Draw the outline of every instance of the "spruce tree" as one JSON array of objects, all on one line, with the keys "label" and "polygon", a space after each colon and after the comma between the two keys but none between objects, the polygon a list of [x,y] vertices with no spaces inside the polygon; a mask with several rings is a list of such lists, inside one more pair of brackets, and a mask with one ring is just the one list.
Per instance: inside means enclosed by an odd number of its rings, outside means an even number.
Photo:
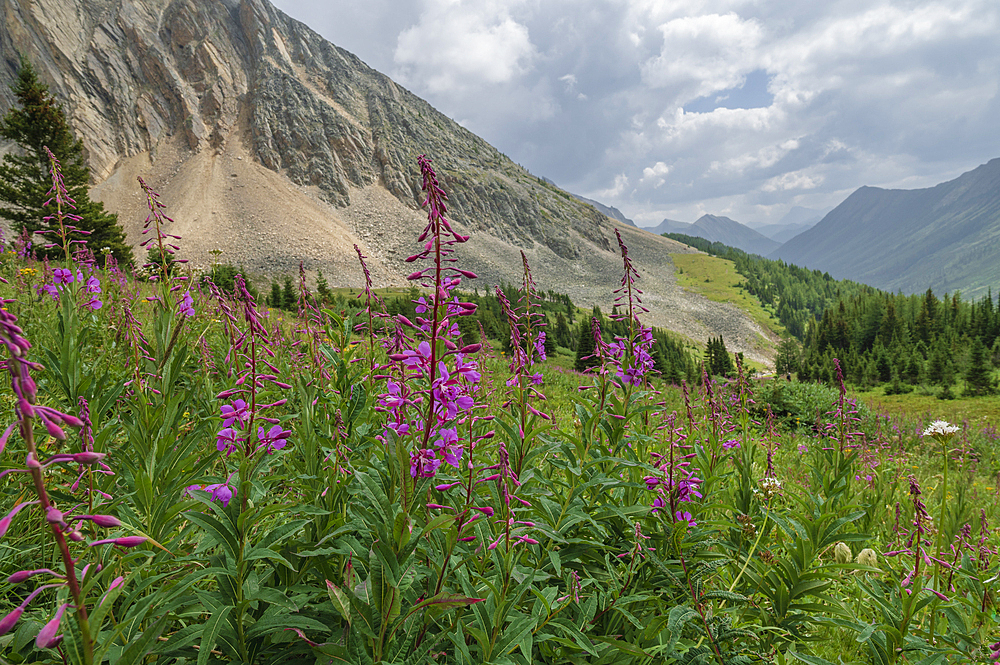
[{"label": "spruce tree", "polygon": [[[90,249],[99,256],[104,247],[108,247],[120,263],[133,262],[133,255],[116,215],[105,211],[102,203],[90,200],[88,192],[89,170],[84,162],[82,141],[74,137],[61,106],[39,80],[30,62],[22,56],[16,81],[11,86],[17,103],[0,121],[0,136],[16,143],[20,150],[5,154],[0,165],[0,217],[9,220],[17,231],[24,228],[33,233],[58,227],[58,221],[44,221],[44,217],[54,214],[44,204],[49,198],[48,192],[51,187],[50,162],[43,148],[48,147],[60,162],[63,176],[69,196],[76,201],[76,213],[83,218],[73,226],[92,233],[85,236],[73,233],[72,239],[85,239]],[[38,251],[43,255],[58,256],[61,247]],[[53,242],[56,238],[51,234],[46,234],[47,242]]]},{"label": "spruce tree", "polygon": [[285,275],[282,288],[281,297],[281,307],[288,311],[296,311],[297,308],[298,296],[294,287],[291,275]]},{"label": "spruce tree", "polygon": [[594,353],[594,339],[592,329],[591,322],[586,320],[581,320],[579,327],[574,369],[578,371],[584,371],[589,368],[596,366],[600,363],[599,359],[592,357]]},{"label": "spruce tree", "polygon": [[986,348],[979,337],[973,339],[970,351],[968,366],[964,375],[965,383],[964,395],[969,396],[979,396],[992,394],[995,389],[995,383],[992,376],[992,372]]}]

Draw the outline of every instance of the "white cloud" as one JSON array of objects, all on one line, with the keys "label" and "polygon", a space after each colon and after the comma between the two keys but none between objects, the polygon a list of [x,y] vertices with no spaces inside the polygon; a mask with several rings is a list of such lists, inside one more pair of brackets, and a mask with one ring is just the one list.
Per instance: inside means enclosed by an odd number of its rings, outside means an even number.
[{"label": "white cloud", "polygon": [[652,88],[675,88],[679,90],[677,102],[682,104],[693,99],[741,85],[744,75],[758,68],[757,50],[763,38],[763,30],[755,20],[743,20],[734,13],[678,17],[658,26],[663,42],[660,54],[642,64],[643,81]]},{"label": "white cloud", "polygon": [[598,191],[596,195],[610,199],[616,199],[623,194],[629,185],[629,178],[623,173],[615,175],[613,187]]},{"label": "white cloud", "polygon": [[527,26],[514,20],[509,13],[511,3],[494,0],[427,0],[417,24],[401,32],[398,36],[394,59],[398,67],[396,74],[406,82],[415,83],[433,92],[446,93],[479,86],[484,83],[495,84],[507,83],[529,70],[535,55]]},{"label": "white cloud", "polygon": [[[818,208],[833,206],[860,185],[917,187],[947,180],[1000,154],[1000,134],[993,129],[1000,110],[1000,4],[993,0],[838,0],[808,3],[795,0],[366,0],[274,0],[311,25],[323,14],[323,24],[365,35],[354,42],[370,49],[357,54],[370,63],[389,61],[393,77],[536,173],[616,207],[634,219],[657,222],[664,217],[693,221],[700,212],[725,212],[738,221],[775,222],[792,204]],[[683,112],[693,100],[703,110],[727,95],[738,104],[748,74],[763,72],[770,106]]]},{"label": "white cloud", "polygon": [[646,184],[651,184],[656,188],[662,186],[666,180],[665,176],[670,172],[669,168],[663,161],[658,161],[651,167],[647,167],[643,169],[643,176],[640,182]]},{"label": "white cloud", "polygon": [[811,175],[803,171],[797,171],[784,173],[770,179],[761,186],[761,190],[765,192],[773,192],[800,189],[807,190],[814,189],[823,183],[823,177],[819,175]]}]

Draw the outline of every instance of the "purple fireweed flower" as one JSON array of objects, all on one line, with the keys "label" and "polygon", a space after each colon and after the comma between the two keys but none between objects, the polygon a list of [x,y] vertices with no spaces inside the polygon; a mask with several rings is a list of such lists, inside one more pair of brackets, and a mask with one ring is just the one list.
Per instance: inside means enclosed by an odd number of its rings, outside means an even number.
[{"label": "purple fireweed flower", "polygon": [[193,299],[189,290],[183,294],[178,303],[178,312],[183,315],[190,317],[195,315],[195,311],[193,305]]},{"label": "purple fireweed flower", "polygon": [[86,284],[86,291],[89,293],[101,293],[102,291],[100,281],[96,276],[92,276],[87,279]]},{"label": "purple fireweed flower", "polygon": [[217,484],[212,484],[205,487],[205,491],[211,493],[211,501],[217,501],[228,507],[229,504],[234,494],[232,488],[226,483],[221,483]]},{"label": "purple fireweed flower", "polygon": [[287,440],[291,435],[292,431],[285,431],[280,425],[276,424],[266,431],[263,426],[258,428],[258,436],[259,444],[267,448],[268,454],[272,454],[276,451],[285,447]]},{"label": "purple fireweed flower", "polygon": [[467,237],[456,233],[445,216],[447,196],[441,188],[429,160],[422,156],[418,160],[423,178],[423,189],[427,196],[424,205],[428,210],[428,222],[418,239],[423,245],[422,251],[408,258],[407,262],[428,259],[434,261],[434,266],[415,271],[407,279],[419,282],[432,292],[414,299],[416,315],[414,323],[402,315],[394,316],[383,344],[391,364],[386,369],[387,389],[378,399],[378,410],[388,412],[384,437],[390,433],[414,438],[411,454],[411,478],[432,477],[443,460],[457,467],[463,448],[445,432],[454,429],[454,421],[465,416],[475,405],[476,385],[481,377],[476,364],[468,357],[480,348],[464,340],[454,317],[471,315],[476,310],[475,304],[462,302],[451,293],[465,279],[475,278],[473,273],[452,266],[456,259],[449,258],[454,245],[466,242]]},{"label": "purple fireweed flower", "polygon": [[739,441],[735,439],[730,439],[725,441],[722,446],[724,450],[739,449],[741,446]]},{"label": "purple fireweed flower", "polygon": [[83,304],[83,307],[92,311],[96,311],[102,308],[103,302],[95,295],[91,295],[87,302]]},{"label": "purple fireweed flower", "polygon": [[232,404],[225,404],[220,407],[221,415],[223,419],[223,426],[227,428],[232,427],[234,423],[238,423],[241,428],[245,426],[249,416],[249,411],[247,403],[242,399],[235,399]]},{"label": "purple fireweed flower", "polygon": [[217,450],[225,453],[227,457],[237,450],[242,440],[234,429],[230,427],[226,427],[217,433]]},{"label": "purple fireweed flower", "polygon": [[73,283],[74,277],[72,270],[64,268],[56,268],[53,273],[55,282],[57,284],[65,284],[67,285]]},{"label": "purple fireweed flower", "polygon": [[698,524],[694,520],[692,514],[686,511],[677,511],[675,514],[675,521],[679,523],[686,523],[690,527],[694,527]]},{"label": "purple fireweed flower", "polygon": [[441,459],[437,459],[435,450],[425,449],[410,453],[411,461],[410,475],[414,478],[421,477],[433,477],[441,463]]}]

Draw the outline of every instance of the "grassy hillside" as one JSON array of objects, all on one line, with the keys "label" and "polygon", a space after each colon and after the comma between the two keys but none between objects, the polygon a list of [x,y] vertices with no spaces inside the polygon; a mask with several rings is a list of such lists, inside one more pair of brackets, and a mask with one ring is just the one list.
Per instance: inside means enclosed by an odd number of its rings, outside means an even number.
[{"label": "grassy hillside", "polygon": [[712,301],[733,304],[748,315],[760,325],[780,336],[787,334],[785,329],[778,321],[771,308],[763,306],[757,298],[741,287],[745,279],[737,272],[733,261],[702,254],[671,254],[672,258],[677,269],[677,281],[679,285],[690,291],[704,296]]}]

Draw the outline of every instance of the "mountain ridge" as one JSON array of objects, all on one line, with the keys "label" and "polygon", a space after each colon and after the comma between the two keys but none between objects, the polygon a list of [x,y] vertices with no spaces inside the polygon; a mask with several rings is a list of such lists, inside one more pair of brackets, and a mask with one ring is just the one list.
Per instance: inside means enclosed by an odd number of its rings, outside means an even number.
[{"label": "mountain ridge", "polygon": [[[428,154],[449,197],[449,215],[458,230],[475,238],[458,251],[463,266],[481,275],[469,288],[521,281],[520,251],[525,251],[540,286],[569,294],[579,305],[607,307],[622,271],[612,220],[558,188],[542,182],[415,95],[262,0],[227,0],[210,4],[189,0],[5,0],[0,6],[0,102],[6,109],[12,101],[3,84],[10,82],[23,52],[55,95],[64,101],[69,121],[83,140],[95,183],[92,195],[118,214],[134,244],[147,212],[134,178],[141,174],[159,194],[175,220],[171,232],[182,236],[180,256],[196,265],[209,266],[213,249],[223,250],[219,260],[259,273],[290,272],[303,260],[309,276],[322,269],[332,284],[359,285],[362,279],[353,245],[365,253],[376,285],[403,285],[413,266],[405,262],[424,223],[416,155]],[[731,348],[767,363],[767,334],[740,314],[685,293],[675,283],[670,254],[694,250],[621,224],[620,230],[642,275],[650,323],[700,340],[717,333],[706,322],[728,317],[733,320]]]},{"label": "mountain ridge", "polygon": [[658,226],[644,229],[658,235],[665,233],[679,233],[729,245],[750,253],[763,255],[775,250],[780,244],[748,226],[724,216],[705,214],[693,223],[687,223],[664,219]]},{"label": "mountain ridge", "polygon": [[771,256],[799,265],[828,272],[836,278],[848,277],[885,290],[918,293],[930,288],[940,292],[961,290],[966,296],[979,297],[1000,282],[1000,264],[995,260],[1000,251],[1000,159],[994,159],[949,181],[927,188],[911,190],[887,189],[865,186],[858,189],[814,226],[781,246]]}]

